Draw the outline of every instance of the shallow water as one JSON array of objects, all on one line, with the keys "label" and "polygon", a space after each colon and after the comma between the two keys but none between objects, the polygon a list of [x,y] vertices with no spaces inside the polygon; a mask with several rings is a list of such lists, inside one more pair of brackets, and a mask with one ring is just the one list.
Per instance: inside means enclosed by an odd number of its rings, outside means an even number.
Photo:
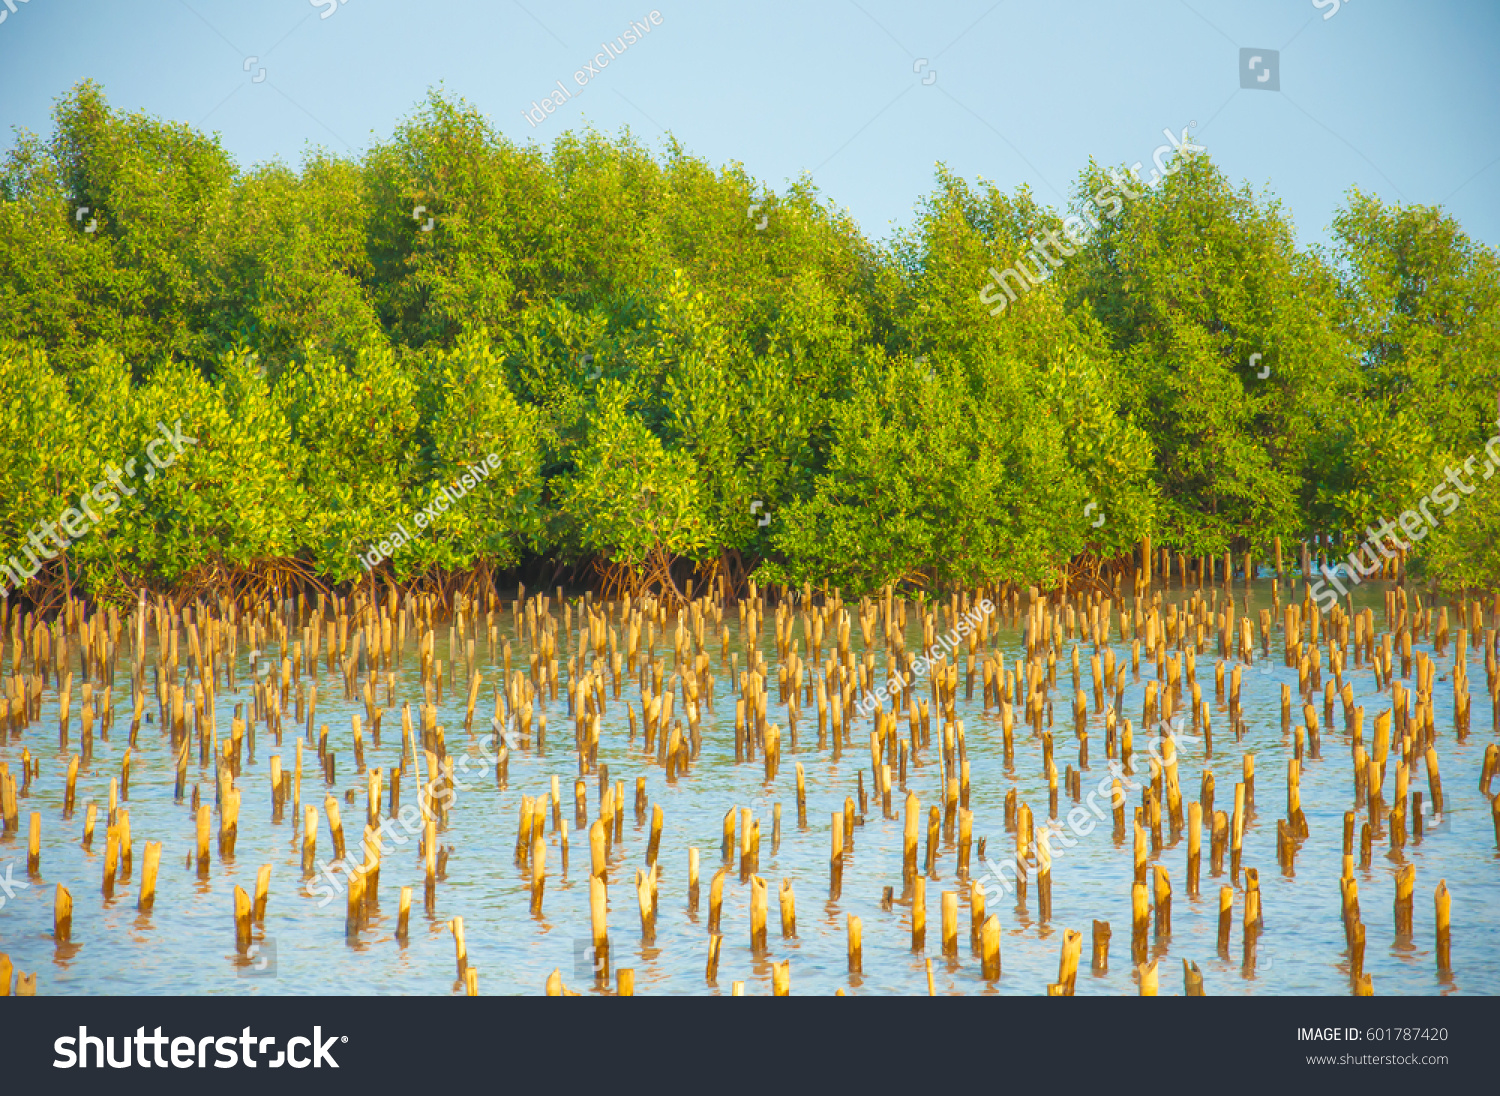
[{"label": "shallow water", "polygon": [[[126,652],[115,680],[115,728],[80,771],[74,816],[62,819],[64,772],[79,739],[76,699],[68,749],[58,749],[55,681],[36,724],[0,745],[15,774],[23,745],[41,759],[41,776],[20,804],[21,832],[0,838],[0,878],[11,863],[17,888],[0,909],[0,948],[48,994],[459,994],[449,918],[462,915],[481,993],[538,994],[555,967],[570,988],[590,992],[587,836],[574,830],[566,875],[550,825],[544,913],[529,913],[529,874],[513,856],[520,796],[545,794],[557,773],[571,830],[577,760],[565,689],[542,707],[550,724],[545,748],[512,749],[506,790],[477,752],[500,656],[481,641],[476,659],[484,680],[472,735],[462,731],[466,688],[446,680],[439,715],[452,756],[475,755],[439,841],[454,848],[430,911],[423,908],[423,870],[415,838],[384,856],[377,912],[356,940],[346,940],[344,898],[323,903],[302,877],[293,811],[273,824],[267,771],[276,752],[290,772],[300,726],[288,710],[280,748],[261,722],[238,781],[242,802],[234,860],[214,856],[207,880],[183,865],[196,833],[188,802],[175,800],[171,754],[160,726],[143,722],[134,752],[129,801],[135,867],[107,901],[101,891],[109,778],[118,774],[131,720]],[[968,888],[956,882],[954,845],[944,842],[936,879],[928,879],[926,952],[911,952],[909,906],[901,903],[901,818],[883,819],[869,780],[868,719],[858,722],[840,757],[817,747],[816,707],[804,704],[795,748],[775,693],[774,612],[768,606],[759,642],[771,666],[769,719],[783,726],[782,766],[773,786],[765,785],[763,761],[734,762],[734,694],[711,641],[716,707],[702,718],[702,753],[671,785],[654,757],[628,741],[626,700],[641,708],[633,675],[609,702],[597,757],[625,787],[624,839],[610,853],[612,965],[635,968],[637,994],[728,994],[735,979],[751,994],[770,993],[770,961],[789,959],[792,993],[926,994],[925,958],[931,957],[936,993],[1042,994],[1056,975],[1064,928],[1083,932],[1078,994],[1135,994],[1130,958],[1132,857],[1129,826],[1117,844],[1108,817],[1072,848],[1054,847],[1052,922],[1038,925],[1034,878],[1025,912],[1008,899],[990,898],[1002,926],[1003,978],[988,985],[968,944]],[[1218,888],[1229,876],[1211,877],[1205,825],[1201,896],[1186,897],[1186,836],[1163,849],[1174,890],[1171,938],[1153,942],[1163,995],[1182,992],[1181,959],[1198,962],[1208,994],[1346,994],[1350,992],[1339,896],[1343,812],[1355,804],[1342,712],[1323,733],[1322,759],[1304,761],[1300,794],[1310,831],[1289,878],[1276,865],[1276,817],[1284,813],[1290,741],[1280,730],[1280,684],[1298,682],[1281,657],[1277,628],[1269,658],[1244,671],[1245,740],[1235,744],[1224,710],[1215,706],[1213,756],[1195,742],[1178,753],[1185,813],[1205,767],[1216,773],[1216,808],[1230,811],[1244,751],[1256,754],[1256,813],[1245,829],[1243,864],[1260,869],[1264,926],[1253,973],[1241,965],[1242,880],[1237,886],[1230,957],[1217,954]],[[1500,866],[1488,802],[1477,787],[1485,745],[1493,740],[1481,652],[1468,651],[1474,732],[1460,745],[1452,734],[1451,644],[1436,683],[1437,738],[1447,810],[1441,825],[1394,856],[1378,837],[1370,870],[1356,870],[1367,937],[1365,964],[1377,995],[1491,994],[1500,988]],[[1014,845],[1003,825],[1003,798],[1012,786],[1043,822],[1048,804],[1041,750],[1018,711],[1014,768],[1004,766],[998,715],[983,715],[977,681],[974,701],[958,701],[967,739],[975,842],[986,836],[993,862]],[[733,869],[726,880],[718,985],[706,985],[708,885],[718,865],[722,817],[730,807],[755,806],[762,832],[759,871],[768,888],[768,956],[751,956],[748,886]],[[321,664],[317,713],[338,758],[337,794],[351,847],[363,823],[366,778],[354,771],[350,715],[363,710]],[[664,808],[659,915],[654,943],[642,945],[633,876],[644,865],[649,824],[633,811],[635,778],[644,773],[651,802]],[[829,901],[829,818],[855,790],[860,768],[871,800],[844,870],[841,898]],[[252,893],[259,865],[274,865],[267,914],[253,961],[236,954],[231,895],[236,883]],[[1057,767],[1077,763],[1066,640],[1054,692]],[[1452,891],[1452,977],[1440,978],[1435,963],[1433,889],[1442,878]],[[1415,936],[1398,944],[1393,923],[1394,872],[1406,860],[1416,866]],[[940,797],[939,720],[933,719],[933,743],[907,773],[924,813]],[[387,710],[380,748],[365,729],[365,763],[389,770],[401,760],[400,712]],[[332,855],[315,742],[306,752],[302,802],[320,807],[319,862]],[[164,842],[155,908],[145,916],[135,909],[145,841]],[[1367,666],[1345,672],[1365,713],[1365,741],[1388,700]],[[241,639],[236,693],[221,687],[216,703],[220,735],[226,735],[236,702],[249,702],[249,654]],[[959,891],[959,957],[941,956],[940,892]],[[68,885],[75,901],[71,945],[52,941],[54,885]],[[36,809],[44,818],[41,872],[24,890],[27,816]],[[1127,667],[1125,714],[1137,725],[1152,663],[1131,679],[1128,643],[1113,643]],[[1109,920],[1113,930],[1108,974],[1089,972],[1091,920]],[[1105,775],[1103,717],[1092,715],[1084,797]],[[863,976],[847,974],[845,914],[864,920]],[[412,637],[397,677],[396,705],[422,697]],[[783,877],[796,889],[798,936],[782,940],[776,895]],[[701,849],[701,906],[687,910],[688,846]],[[409,941],[394,937],[400,886],[414,887]],[[797,827],[795,762],[806,766],[808,827]],[[194,747],[188,776],[213,803],[213,768],[201,767]],[[522,669],[529,646],[514,637],[509,607],[495,616]],[[86,802],[101,805],[92,851],[80,846]],[[1001,645],[1011,666],[1025,654],[1017,631],[1001,624]],[[1365,586],[1354,601],[1384,619],[1379,586]],[[1199,654],[1199,679],[1212,705],[1214,657]],[[783,804],[781,844],[773,850],[771,804]],[[438,628],[437,656],[452,668],[446,623]],[[1258,582],[1253,609],[1270,606],[1270,582]],[[414,774],[402,779],[402,803],[415,803]],[[598,812],[598,778],[588,775],[589,811]],[[743,651],[737,620],[725,613],[734,648]],[[908,613],[907,647],[917,649],[915,614]],[[881,910],[884,887],[895,887],[897,905]],[[1425,771],[1418,765],[1410,788],[1426,792]],[[1146,735],[1136,727],[1137,758],[1143,768]],[[1060,817],[1074,806],[1063,789]],[[1087,692],[1089,647],[1081,650]],[[862,650],[856,619],[850,644]]]}]

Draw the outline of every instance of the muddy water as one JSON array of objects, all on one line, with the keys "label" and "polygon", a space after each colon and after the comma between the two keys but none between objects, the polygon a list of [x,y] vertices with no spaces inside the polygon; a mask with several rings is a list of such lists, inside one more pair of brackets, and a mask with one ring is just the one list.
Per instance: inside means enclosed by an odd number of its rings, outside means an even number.
[{"label": "muddy water", "polygon": [[[439,709],[451,755],[473,754],[440,840],[453,850],[431,908],[423,908],[423,871],[415,838],[387,844],[377,911],[357,938],[345,938],[345,902],[325,882],[303,879],[293,812],[273,822],[268,777],[270,755],[279,753],[290,772],[298,728],[289,710],[280,747],[261,725],[239,780],[242,800],[236,855],[226,863],[215,852],[207,879],[184,866],[196,832],[187,802],[175,799],[171,754],[158,724],[142,724],[133,760],[129,802],[135,857],[133,874],[106,900],[101,889],[109,778],[118,773],[131,718],[124,670],[116,677],[116,728],[80,772],[75,813],[63,819],[64,773],[79,734],[75,706],[70,749],[58,749],[57,696],[50,690],[39,722],[0,745],[0,757],[16,773],[23,744],[41,759],[41,775],[21,804],[21,832],[0,839],[0,878],[11,864],[13,889],[0,910],[0,946],[22,971],[37,971],[42,994],[450,994],[460,992],[448,919],[462,915],[481,993],[536,994],[555,967],[571,989],[590,987],[587,836],[574,830],[565,874],[550,824],[545,910],[530,914],[528,876],[513,857],[520,796],[544,794],[557,773],[570,826],[577,761],[565,691],[546,706],[548,741],[512,750],[506,789],[479,755],[480,731],[463,732],[463,683],[449,683]],[[712,642],[717,704],[703,719],[701,755],[674,783],[629,734],[625,702],[640,703],[633,679],[606,713],[598,758],[626,788],[624,838],[610,854],[610,932],[615,966],[635,968],[637,994],[729,994],[732,979],[746,980],[746,993],[770,993],[770,961],[790,959],[792,993],[926,993],[925,957],[931,957],[938,994],[1040,994],[1055,977],[1064,928],[1085,934],[1078,994],[1130,994],[1131,843],[1114,841],[1108,819],[1054,854],[1052,922],[1038,924],[1034,881],[1027,908],[993,897],[988,910],[1001,918],[1003,977],[988,985],[968,944],[968,890],[955,879],[955,849],[947,843],[927,889],[927,952],[911,952],[910,907],[901,903],[901,820],[883,818],[876,798],[856,830],[838,901],[828,899],[829,818],[868,772],[868,720],[838,756],[817,746],[816,710],[804,704],[797,746],[784,734],[782,770],[768,787],[761,760],[734,762],[734,698]],[[1186,895],[1186,837],[1168,843],[1162,855],[1175,889],[1170,939],[1154,940],[1163,993],[1181,993],[1181,959],[1198,962],[1209,994],[1346,994],[1350,990],[1339,902],[1342,814],[1354,806],[1349,747],[1341,714],[1324,733],[1322,759],[1304,762],[1300,796],[1311,832],[1289,877],[1276,866],[1276,817],[1284,812],[1290,742],[1280,732],[1280,685],[1298,685],[1273,639],[1272,657],[1246,669],[1242,693],[1249,733],[1237,744],[1216,709],[1213,755],[1191,742],[1179,752],[1183,798],[1196,800],[1202,769],[1216,773],[1218,809],[1230,809],[1244,751],[1256,755],[1258,811],[1244,833],[1244,864],[1260,869],[1265,928],[1252,972],[1240,955],[1242,890],[1236,886],[1234,937],[1227,957],[1216,948],[1219,877],[1211,877],[1205,832],[1201,898]],[[1439,665],[1437,737],[1448,810],[1440,823],[1396,855],[1378,839],[1371,868],[1357,873],[1368,938],[1364,963],[1379,996],[1500,991],[1500,867],[1488,803],[1477,787],[1485,744],[1493,740],[1481,656],[1469,650],[1474,732],[1460,745],[1452,734],[1451,649]],[[959,703],[970,758],[974,831],[997,863],[1014,840],[1003,827],[1004,794],[1013,787],[1042,821],[1048,809],[1040,741],[1018,726],[1013,767],[1004,763],[998,716],[984,714],[977,698]],[[726,887],[718,985],[706,985],[708,883],[717,867],[723,814],[731,807],[755,807],[762,835],[759,871],[769,891],[768,956],[751,956],[748,886],[731,870]],[[320,807],[319,861],[332,855],[322,797],[337,794],[352,846],[364,817],[365,779],[354,771],[350,703],[326,665],[318,672],[319,712],[338,760],[337,787],[324,789],[314,748],[307,753],[302,800]],[[633,876],[644,863],[649,824],[632,810],[639,775],[664,813],[658,929],[652,945],[642,945]],[[236,954],[231,911],[234,885],[253,891],[257,868],[272,864],[270,900],[252,959]],[[1434,958],[1432,893],[1441,878],[1452,891],[1453,976],[1440,978]],[[1395,870],[1405,861],[1416,865],[1415,937],[1398,943],[1392,915]],[[1066,642],[1055,689],[1057,765],[1075,764]],[[136,907],[143,849],[149,839],[165,845],[155,908],[143,916]],[[933,744],[907,772],[925,810],[941,798],[936,721]],[[388,770],[400,762],[399,713],[388,712],[380,748],[365,734],[365,763]],[[960,956],[940,955],[940,892],[959,890]],[[1370,736],[1375,714],[1389,706],[1367,667],[1348,672]],[[75,900],[72,944],[58,947],[51,937],[55,885],[69,886]],[[1089,931],[1094,919],[1110,921],[1114,933],[1108,974],[1089,971]],[[220,688],[216,720],[223,735],[252,675],[242,644],[236,693]],[[1092,716],[1085,796],[1105,775],[1103,718]],[[845,915],[864,921],[864,975],[846,971]],[[25,831],[30,811],[43,815],[42,864],[35,878],[26,874]],[[790,879],[797,899],[797,937],[781,939],[776,893]],[[421,698],[413,646],[396,672],[396,705]],[[481,641],[477,663],[486,680],[478,710],[488,713],[499,654]],[[404,884],[415,888],[409,940],[395,939],[397,895]],[[688,846],[702,855],[701,907],[688,911]],[[794,764],[801,760],[807,775],[808,827],[797,826]],[[1138,724],[1148,666],[1128,681],[1125,714]],[[87,801],[101,804],[92,850],[80,844]],[[188,776],[213,803],[213,770],[198,766],[195,748]],[[1017,630],[1002,626],[1000,644],[1012,666],[1024,653]],[[1365,588],[1355,602],[1383,619],[1379,588]],[[510,613],[497,614],[522,666],[528,648],[510,632]],[[1198,676],[1211,700],[1213,657],[1201,654]],[[769,612],[759,644],[774,659],[774,627]],[[437,656],[452,667],[446,627],[439,627]],[[783,805],[781,842],[773,848],[774,803]],[[1253,594],[1252,608],[1269,606],[1269,582]],[[744,650],[736,622],[726,613],[733,649]],[[908,648],[919,645],[914,614],[908,614]],[[772,720],[787,725],[775,696],[773,660]],[[598,809],[598,784],[588,777],[590,811]],[[885,887],[895,887],[897,904],[881,909]],[[401,799],[416,801],[410,772]]]}]

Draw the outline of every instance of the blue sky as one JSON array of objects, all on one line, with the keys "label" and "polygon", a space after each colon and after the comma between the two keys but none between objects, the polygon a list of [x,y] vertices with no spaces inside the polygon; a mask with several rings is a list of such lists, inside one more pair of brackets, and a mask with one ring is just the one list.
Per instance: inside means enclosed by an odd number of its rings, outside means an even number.
[{"label": "blue sky", "polygon": [[[688,151],[716,165],[737,161],[765,185],[778,190],[804,172],[877,240],[909,222],[940,161],[970,180],[981,176],[1006,190],[1028,183],[1040,201],[1059,206],[1090,155],[1107,164],[1149,162],[1165,127],[1192,132],[1230,177],[1280,197],[1304,242],[1320,243],[1351,185],[1391,201],[1444,205],[1479,241],[1500,245],[1500,64],[1500,4],[1475,0],[1248,0],[898,3],[893,0],[721,3],[399,0],[0,0],[0,124],[8,148],[14,125],[46,134],[54,101],[86,77],[102,83],[111,104],[215,130],[242,166],[277,158],[296,165],[310,144],[353,154],[388,136],[434,87],[472,102],[508,137],[524,143],[590,124],[611,134],[626,126],[657,149],[670,131]],[[534,129],[522,113],[587,61],[654,10],[661,20]],[[1279,91],[1240,88],[1240,48],[1277,52]]]}]

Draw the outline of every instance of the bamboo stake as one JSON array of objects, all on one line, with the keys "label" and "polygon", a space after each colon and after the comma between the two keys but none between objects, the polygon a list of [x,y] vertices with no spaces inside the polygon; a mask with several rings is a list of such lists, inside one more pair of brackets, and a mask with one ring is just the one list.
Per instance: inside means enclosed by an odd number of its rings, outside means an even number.
[{"label": "bamboo stake", "polygon": [[789,967],[790,960],[784,960],[780,962],[772,962],[773,996],[781,997],[790,996]]},{"label": "bamboo stake", "polygon": [[1201,971],[1196,963],[1183,958],[1184,974],[1184,996],[1205,996],[1203,978]]},{"label": "bamboo stake", "polygon": [[766,933],[767,899],[765,882],[758,876],[752,876],[749,881],[750,885],[750,930],[752,954],[758,957],[766,952]]},{"label": "bamboo stake", "polygon": [[1108,959],[1110,943],[1112,933],[1109,921],[1094,920],[1092,934],[1092,969],[1097,974],[1107,973],[1108,969]]},{"label": "bamboo stake", "polygon": [[848,969],[851,974],[857,975],[862,972],[862,919],[852,914],[846,914],[847,932]]},{"label": "bamboo stake", "polygon": [[716,984],[722,937],[719,933],[714,933],[709,940],[709,953],[705,976],[706,982],[710,985]]},{"label": "bamboo stake", "polygon": [[1395,905],[1395,926],[1398,937],[1410,937],[1413,932],[1413,910],[1415,875],[1415,865],[1408,863],[1401,866],[1396,873],[1395,886],[1396,890]]},{"label": "bamboo stake", "polygon": [[1437,963],[1440,973],[1446,975],[1451,972],[1451,931],[1450,927],[1451,897],[1445,880],[1441,880],[1435,892],[1435,911]]},{"label": "bamboo stake", "polygon": [[795,902],[793,888],[790,879],[783,879],[779,892],[782,933],[783,938],[791,938],[797,936],[796,929]]},{"label": "bamboo stake", "polygon": [[468,965],[465,936],[464,919],[460,916],[456,916],[448,922],[448,926],[453,935],[455,943],[455,954],[458,978],[463,979]]},{"label": "bamboo stake", "polygon": [[1064,931],[1058,978],[1058,984],[1062,987],[1064,996],[1074,996],[1077,970],[1081,954],[1081,932],[1069,929]]},{"label": "bamboo stake", "polygon": [[1137,965],[1137,969],[1139,981],[1139,996],[1158,996],[1158,968],[1157,959],[1150,962]]},{"label": "bamboo stake", "polygon": [[247,954],[251,941],[252,906],[250,898],[241,886],[235,885],[233,892],[233,908],[237,951],[242,955]]},{"label": "bamboo stake", "polygon": [[596,982],[602,986],[608,985],[610,969],[609,960],[609,945],[607,931],[607,896],[605,880],[599,874],[590,877],[590,907],[592,936]]},{"label": "bamboo stake", "polygon": [[73,904],[71,894],[67,888],[60,885],[56,888],[54,908],[54,939],[58,945],[70,943],[71,938],[72,914]]},{"label": "bamboo stake", "polygon": [[925,887],[926,880],[924,876],[918,875],[913,878],[911,926],[912,949],[915,953],[923,951],[925,946],[925,924],[926,920]]},{"label": "bamboo stake", "polygon": [[953,957],[958,955],[957,929],[958,905],[958,893],[954,891],[944,891],[941,895],[941,917],[942,951],[945,956]]},{"label": "bamboo stake", "polygon": [[981,929],[980,938],[982,977],[987,981],[997,981],[1001,974],[1000,926],[998,915],[991,915],[984,922]]},{"label": "bamboo stake", "polygon": [[141,887],[138,899],[138,908],[141,913],[149,912],[154,904],[157,877],[163,844],[158,841],[146,842],[144,858]]}]

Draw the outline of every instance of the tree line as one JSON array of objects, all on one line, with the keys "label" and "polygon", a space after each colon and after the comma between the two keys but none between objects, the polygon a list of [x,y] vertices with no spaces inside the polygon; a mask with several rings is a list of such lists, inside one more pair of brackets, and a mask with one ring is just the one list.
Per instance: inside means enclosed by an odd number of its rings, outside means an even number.
[{"label": "tree line", "polygon": [[[898,582],[936,588],[1010,581],[1051,584],[1071,566],[1123,557],[1143,538],[1193,554],[1265,550],[1274,537],[1360,543],[1500,433],[1500,280],[1495,253],[1437,207],[1391,204],[1351,189],[1324,246],[1298,246],[1289,214],[1272,195],[1233,185],[1205,152],[1178,152],[1153,186],[1089,160],[1065,209],[939,169],[910,226],[877,243],[806,178],[773,192],[735,163],[715,169],[671,140],[656,154],[627,134],[563,133],[549,147],[506,140],[471,105],[432,93],[392,135],[356,158],[311,150],[300,165],[237,166],[213,134],[109,106],[99,86],[84,82],[57,103],[51,136],[17,133],[0,169],[0,447],[0,556],[32,569],[23,547],[92,485],[176,422],[197,441],[25,582],[32,599],[67,590],[114,601],[142,586],[192,592],[294,583],[434,582],[504,574],[684,593],[714,581],[830,585],[851,594]],[[1490,479],[1410,551],[1407,571],[1450,589],[1500,585],[1500,507]],[[430,507],[443,487],[494,454],[494,473],[370,573],[361,560],[399,517]],[[1109,189],[1129,195],[1110,216],[1088,216]]]}]

